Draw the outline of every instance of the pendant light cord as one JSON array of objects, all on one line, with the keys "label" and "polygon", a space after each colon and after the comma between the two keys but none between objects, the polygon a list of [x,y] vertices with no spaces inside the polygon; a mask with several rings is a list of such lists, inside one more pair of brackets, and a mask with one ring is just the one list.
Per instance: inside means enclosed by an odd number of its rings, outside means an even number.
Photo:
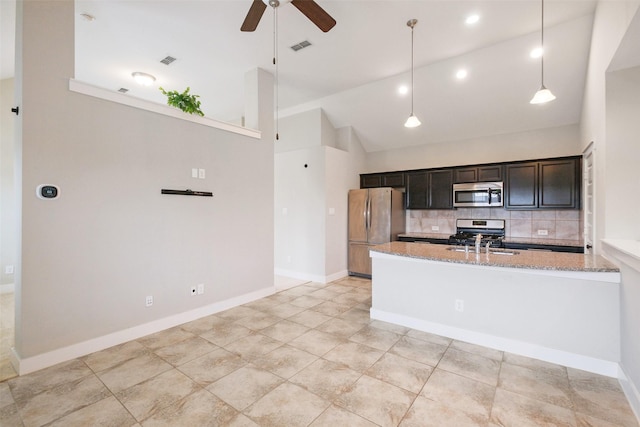
[{"label": "pendant light cord", "polygon": [[544,57],[545,53],[544,48],[544,0],[541,0],[541,47],[542,51],[541,58],[541,86],[544,87]]},{"label": "pendant light cord", "polygon": [[415,23],[411,27],[411,115],[415,114],[414,113],[414,27]]},{"label": "pendant light cord", "polygon": [[274,5],[273,10],[274,8],[273,41],[273,63],[275,67],[275,139],[279,141],[279,66],[277,58],[278,56],[278,11],[277,13],[278,7]]}]

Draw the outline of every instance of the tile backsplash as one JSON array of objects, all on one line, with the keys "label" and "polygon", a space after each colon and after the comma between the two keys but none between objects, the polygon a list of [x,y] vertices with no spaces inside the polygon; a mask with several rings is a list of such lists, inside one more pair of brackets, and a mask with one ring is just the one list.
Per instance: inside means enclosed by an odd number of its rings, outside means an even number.
[{"label": "tile backsplash", "polygon": [[[461,208],[453,210],[407,210],[406,233],[431,233],[454,234],[456,230],[456,219],[504,219],[506,238],[572,240],[578,242],[582,240],[582,211],[576,210],[544,210],[524,211],[508,210],[501,208]],[[540,234],[538,230],[546,230],[546,234]]]}]

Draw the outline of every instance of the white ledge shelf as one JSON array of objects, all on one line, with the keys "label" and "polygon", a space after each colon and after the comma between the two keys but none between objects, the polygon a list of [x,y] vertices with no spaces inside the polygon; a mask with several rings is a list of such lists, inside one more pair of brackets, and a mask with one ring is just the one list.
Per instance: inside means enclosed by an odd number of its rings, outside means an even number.
[{"label": "white ledge shelf", "polygon": [[630,266],[635,270],[640,272],[640,241],[636,240],[620,239],[603,239],[602,242],[605,253],[610,257],[614,258],[615,262],[618,263],[622,262]]},{"label": "white ledge shelf", "polygon": [[69,90],[78,93],[145,110],[214,128],[246,136],[257,139],[261,139],[261,132],[233,124],[216,120],[210,118],[190,115],[174,108],[132,96],[119,93],[73,79],[69,79]]}]

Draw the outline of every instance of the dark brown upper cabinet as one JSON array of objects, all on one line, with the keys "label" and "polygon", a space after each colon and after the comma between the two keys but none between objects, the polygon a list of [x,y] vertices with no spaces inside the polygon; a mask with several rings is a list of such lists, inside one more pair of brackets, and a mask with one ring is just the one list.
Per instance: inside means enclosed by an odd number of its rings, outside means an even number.
[{"label": "dark brown upper cabinet", "polygon": [[509,164],[505,165],[505,209],[580,209],[580,179],[581,161],[580,157],[567,158],[555,159]]},{"label": "dark brown upper cabinet", "polygon": [[396,188],[405,186],[405,172],[389,172],[385,173],[360,174],[360,188],[392,187]]},{"label": "dark brown upper cabinet", "polygon": [[493,165],[474,166],[455,168],[454,171],[454,183],[490,182],[503,181],[503,165],[499,164]]},{"label": "dark brown upper cabinet", "polygon": [[426,170],[406,172],[406,209],[453,209],[452,193],[453,179],[453,169],[440,169],[438,170]]}]

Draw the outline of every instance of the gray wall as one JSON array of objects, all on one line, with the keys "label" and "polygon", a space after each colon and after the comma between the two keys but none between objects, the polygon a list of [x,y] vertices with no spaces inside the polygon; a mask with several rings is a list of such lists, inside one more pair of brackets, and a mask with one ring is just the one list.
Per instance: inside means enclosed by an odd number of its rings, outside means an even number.
[{"label": "gray wall", "polygon": [[[273,287],[273,145],[270,138],[258,140],[67,91],[69,78],[74,76],[74,2],[68,1],[29,1],[19,4],[17,56],[23,69],[20,85],[23,93],[20,99],[22,143],[22,276],[16,291],[16,349],[22,359],[203,307],[237,296]],[[46,202],[35,197],[36,186],[47,182],[61,186],[61,197]],[[160,195],[160,188],[205,190],[214,192],[214,198]],[[205,283],[205,295],[190,297],[189,287]],[[206,169],[206,180],[191,178],[191,168]],[[144,304],[146,295],[154,296],[154,306],[147,308]],[[271,127],[263,129],[263,135],[274,135]],[[263,111],[264,117],[272,117],[272,111]]]},{"label": "gray wall", "polygon": [[0,83],[0,261],[0,285],[4,285],[10,288],[14,281],[14,274],[6,274],[6,266],[15,266],[17,253],[17,236],[16,215],[17,209],[15,197],[15,149],[14,126],[16,115],[10,111],[14,106],[14,79],[2,79]]}]

